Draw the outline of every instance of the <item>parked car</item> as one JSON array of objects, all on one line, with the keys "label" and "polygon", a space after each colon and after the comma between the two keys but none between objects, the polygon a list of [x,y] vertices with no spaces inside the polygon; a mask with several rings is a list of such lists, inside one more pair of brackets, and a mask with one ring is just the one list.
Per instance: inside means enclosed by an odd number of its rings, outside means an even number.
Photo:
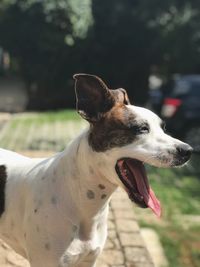
[{"label": "parked car", "polygon": [[182,76],[178,76],[173,79],[162,88],[159,90],[162,92],[162,96],[160,106],[160,113],[161,117],[165,120],[167,129],[170,133],[176,137],[181,139],[193,146],[193,147],[196,152],[200,152],[200,75],[186,75]]}]

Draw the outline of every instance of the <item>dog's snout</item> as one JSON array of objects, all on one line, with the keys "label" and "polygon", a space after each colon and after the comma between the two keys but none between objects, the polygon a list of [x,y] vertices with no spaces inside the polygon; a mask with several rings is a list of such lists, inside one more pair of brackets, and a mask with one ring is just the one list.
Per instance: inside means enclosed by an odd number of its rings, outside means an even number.
[{"label": "dog's snout", "polygon": [[190,145],[186,144],[181,144],[183,145],[179,145],[176,149],[178,153],[181,157],[185,157],[189,158],[191,156],[193,149]]}]

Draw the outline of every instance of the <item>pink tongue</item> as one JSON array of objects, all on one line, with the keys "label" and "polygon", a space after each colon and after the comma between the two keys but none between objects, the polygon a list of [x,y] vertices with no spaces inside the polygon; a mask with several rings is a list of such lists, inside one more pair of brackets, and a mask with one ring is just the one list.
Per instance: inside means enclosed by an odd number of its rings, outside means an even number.
[{"label": "pink tongue", "polygon": [[144,201],[149,208],[159,217],[161,216],[161,207],[160,202],[156,197],[154,192],[149,185],[145,169],[142,163],[141,162],[137,162],[131,163],[131,160],[126,160],[127,164],[131,171],[134,175],[137,185],[139,193],[144,197]]}]

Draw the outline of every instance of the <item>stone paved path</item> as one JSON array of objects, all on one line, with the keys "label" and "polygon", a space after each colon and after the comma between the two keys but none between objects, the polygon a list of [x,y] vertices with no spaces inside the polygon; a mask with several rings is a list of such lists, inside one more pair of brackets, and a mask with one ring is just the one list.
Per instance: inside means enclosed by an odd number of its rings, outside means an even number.
[{"label": "stone paved path", "polygon": [[141,235],[140,230],[133,211],[133,206],[128,198],[126,193],[119,189],[113,196],[110,205],[110,211],[108,225],[108,237],[106,245],[104,250],[100,258],[97,266],[100,267],[154,267],[150,256],[147,250]]}]

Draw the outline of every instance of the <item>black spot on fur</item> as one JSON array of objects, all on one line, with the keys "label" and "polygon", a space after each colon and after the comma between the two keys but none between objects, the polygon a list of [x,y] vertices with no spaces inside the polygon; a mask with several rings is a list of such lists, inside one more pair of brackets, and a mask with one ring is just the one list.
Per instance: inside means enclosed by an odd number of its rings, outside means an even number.
[{"label": "black spot on fur", "polygon": [[94,174],[94,171],[92,167],[90,165],[89,170],[91,174]]},{"label": "black spot on fur", "polygon": [[45,249],[48,250],[50,250],[50,244],[48,243],[45,244]]},{"label": "black spot on fur", "polygon": [[0,165],[0,216],[2,215],[5,210],[5,189],[7,177],[6,168],[6,166],[2,165]]},{"label": "black spot on fur", "polygon": [[104,193],[101,197],[101,199],[105,199],[107,195],[105,194]]},{"label": "black spot on fur", "polygon": [[15,224],[13,220],[11,220],[11,228],[13,229],[15,226]]},{"label": "black spot on fur", "polygon": [[99,184],[98,187],[102,190],[106,189],[104,188],[106,187],[102,184]]},{"label": "black spot on fur", "polygon": [[90,199],[94,199],[95,198],[95,194],[92,190],[88,190],[87,193],[87,197]]},{"label": "black spot on fur", "polygon": [[52,204],[55,205],[57,204],[57,198],[54,196],[52,196],[51,201]]}]

